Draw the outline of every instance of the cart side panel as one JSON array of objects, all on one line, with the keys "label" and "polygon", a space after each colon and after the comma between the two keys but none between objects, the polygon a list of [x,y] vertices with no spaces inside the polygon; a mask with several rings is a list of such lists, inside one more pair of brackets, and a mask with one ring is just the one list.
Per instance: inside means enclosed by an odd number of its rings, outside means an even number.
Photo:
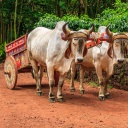
[{"label": "cart side panel", "polygon": [[13,56],[16,62],[18,70],[19,69],[23,68],[29,65],[28,57],[27,52],[27,43],[26,45],[27,38],[27,34],[26,34],[21,37],[17,39],[6,45],[5,49],[6,53],[6,57],[9,56]]}]

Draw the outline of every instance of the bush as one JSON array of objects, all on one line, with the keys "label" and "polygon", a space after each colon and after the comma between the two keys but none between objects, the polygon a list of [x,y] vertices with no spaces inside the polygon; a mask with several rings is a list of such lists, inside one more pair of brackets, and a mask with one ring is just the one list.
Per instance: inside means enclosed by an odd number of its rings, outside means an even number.
[{"label": "bush", "polygon": [[47,13],[42,17],[40,18],[39,23],[38,21],[35,25],[35,27],[38,27],[43,26],[51,29],[55,27],[56,23],[61,20],[60,18],[55,15],[51,14],[47,14]]},{"label": "bush", "polygon": [[50,14],[46,14],[41,18],[40,18],[39,22],[35,24],[35,27],[41,26],[46,27],[51,29],[55,27],[56,23],[59,21],[64,21],[69,23],[69,28],[72,30],[87,29],[91,27],[93,23],[92,21],[94,21],[86,15],[82,15],[80,18],[74,15],[66,15],[61,18],[54,16],[56,15]]},{"label": "bush", "polygon": [[108,8],[101,13],[101,16],[99,13],[95,19],[92,19],[90,18],[86,15],[81,15],[80,18],[75,15],[66,15],[61,18],[58,17],[52,14],[46,14],[41,18],[40,18],[39,22],[35,24],[35,27],[39,26],[43,26],[49,28],[54,28],[56,23],[57,22],[61,20],[66,21],[64,22],[69,22],[69,28],[73,30],[85,29],[89,29],[92,25],[93,23],[96,31],[99,27],[100,26],[106,26],[110,24],[110,27],[111,31],[116,32],[127,32],[128,28],[128,3],[116,3],[114,9],[110,9]]},{"label": "bush", "polygon": [[128,3],[119,3],[115,4],[115,9],[109,9],[109,8],[105,10],[100,14],[102,15],[98,17],[100,18],[95,19],[100,23],[100,25],[108,26],[106,25],[110,24],[110,29],[114,32],[127,32],[128,30],[128,12],[127,14],[128,10]]},{"label": "bush", "polygon": [[0,62],[4,60],[6,56],[5,52],[5,48],[6,42],[0,45]]}]

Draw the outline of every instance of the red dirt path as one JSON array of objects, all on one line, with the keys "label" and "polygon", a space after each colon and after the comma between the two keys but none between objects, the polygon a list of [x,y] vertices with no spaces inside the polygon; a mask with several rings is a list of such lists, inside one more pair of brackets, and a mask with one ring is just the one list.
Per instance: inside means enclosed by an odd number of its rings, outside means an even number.
[{"label": "red dirt path", "polygon": [[[128,128],[128,92],[121,90],[114,89],[114,88],[110,90],[111,98],[104,101],[99,101],[97,97],[98,95],[98,88],[94,88],[85,83],[86,94],[82,95],[79,93],[79,83],[75,81],[76,92],[69,92],[69,80],[66,80],[64,84],[63,91],[65,102],[61,103],[56,102],[54,103],[49,103],[48,98],[48,93],[49,89],[48,82],[46,75],[43,78],[42,82],[42,86],[43,96],[40,97],[36,95],[36,91],[35,82],[30,73],[18,74],[18,80],[17,85],[15,90],[10,90],[6,88],[6,84],[4,79],[3,70],[3,66],[4,65],[0,64],[0,128]],[[54,90],[56,92],[57,88],[56,86]]]}]

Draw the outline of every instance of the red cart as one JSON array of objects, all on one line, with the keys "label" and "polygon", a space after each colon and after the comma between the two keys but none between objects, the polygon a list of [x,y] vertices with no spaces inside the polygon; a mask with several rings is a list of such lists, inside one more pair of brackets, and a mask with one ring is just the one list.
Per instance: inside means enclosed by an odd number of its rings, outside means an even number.
[{"label": "red cart", "polygon": [[6,58],[5,62],[4,67],[5,80],[7,84],[7,87],[10,89],[14,89],[16,85],[18,76],[18,73],[25,72],[29,72],[31,71],[31,67],[29,61],[28,62],[27,49],[26,42],[27,38],[27,34],[13,41],[5,46]]},{"label": "red cart", "polygon": [[[10,89],[14,89],[16,85],[18,77],[18,73],[20,73],[31,72],[32,68],[30,63],[29,63],[27,51],[27,43],[26,45],[27,39],[27,34],[26,34],[21,37],[17,39],[6,45],[5,49],[6,55],[6,59],[4,64],[4,68],[5,80],[8,88]],[[55,83],[57,86],[58,82],[59,75],[56,71],[55,76]]]}]

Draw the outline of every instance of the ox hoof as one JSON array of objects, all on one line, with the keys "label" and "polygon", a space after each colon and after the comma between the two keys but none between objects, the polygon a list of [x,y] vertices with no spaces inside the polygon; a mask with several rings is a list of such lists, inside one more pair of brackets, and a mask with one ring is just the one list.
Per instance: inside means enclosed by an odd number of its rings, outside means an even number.
[{"label": "ox hoof", "polygon": [[49,102],[52,103],[56,102],[55,101],[55,98],[49,98]]},{"label": "ox hoof", "polygon": [[104,98],[110,99],[110,97],[111,99],[110,94],[108,94],[104,96],[106,97]]},{"label": "ox hoof", "polygon": [[105,97],[103,96],[99,96],[99,100],[102,101],[106,100],[105,99]]},{"label": "ox hoof", "polygon": [[39,96],[42,96],[43,95],[42,92],[37,92],[38,97]]},{"label": "ox hoof", "polygon": [[80,90],[81,95],[82,94],[85,94],[85,90]]},{"label": "ox hoof", "polygon": [[57,98],[57,102],[65,102],[64,99],[65,98]]},{"label": "ox hoof", "polygon": [[71,88],[70,91],[71,92],[75,92],[75,88]]}]

